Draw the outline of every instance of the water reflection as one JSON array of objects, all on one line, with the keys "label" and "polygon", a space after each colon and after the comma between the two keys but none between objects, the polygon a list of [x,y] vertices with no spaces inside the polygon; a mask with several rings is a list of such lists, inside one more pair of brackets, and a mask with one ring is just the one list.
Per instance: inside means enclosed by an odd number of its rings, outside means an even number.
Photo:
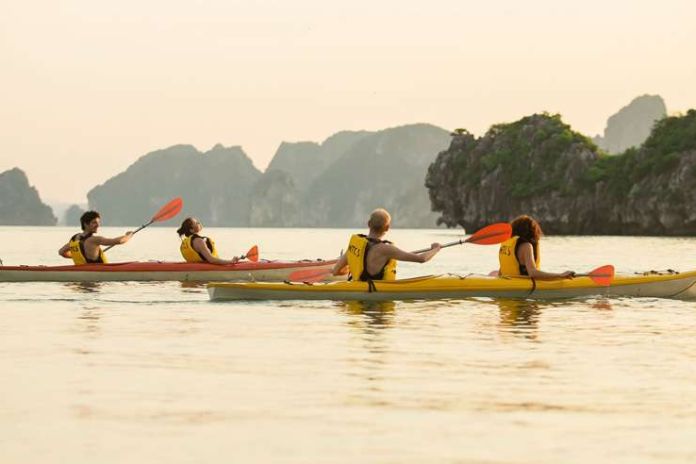
[{"label": "water reflection", "polygon": [[358,364],[362,365],[366,363],[370,366],[368,378],[372,379],[374,375],[373,368],[384,363],[382,355],[390,350],[383,330],[394,325],[396,303],[392,301],[377,302],[357,301],[343,301],[336,303],[340,311],[348,315],[347,325],[356,330],[359,335],[358,339],[363,353],[372,355],[366,358],[362,355],[357,358]]},{"label": "water reflection", "polygon": [[180,287],[185,290],[188,289],[205,289],[207,285],[207,282],[197,281],[182,281],[178,283],[180,283]]},{"label": "water reflection", "polygon": [[592,308],[604,311],[612,311],[613,307],[610,300],[606,299],[598,299],[592,304]]},{"label": "water reflection", "polygon": [[342,301],[336,303],[340,310],[350,316],[348,324],[354,327],[365,329],[384,329],[393,325],[395,316],[396,301]]},{"label": "water reflection", "polygon": [[343,301],[335,303],[339,310],[347,316],[347,325],[355,330],[356,336],[354,340],[357,350],[351,350],[347,360],[349,367],[349,376],[353,378],[356,383],[347,399],[349,403],[354,403],[374,405],[383,402],[385,375],[385,370],[388,366],[388,359],[386,354],[392,350],[390,338],[384,329],[394,326],[396,303],[392,301],[375,302],[361,301]]},{"label": "water reflection", "polygon": [[507,299],[498,299],[494,301],[499,306],[499,314],[501,327],[507,332],[522,336],[528,339],[535,340],[537,337],[539,318],[541,314],[541,307],[539,302],[531,300]]},{"label": "water reflection", "polygon": [[63,285],[70,290],[79,293],[97,293],[101,290],[104,283],[102,282],[70,282]]},{"label": "water reflection", "polygon": [[103,310],[100,308],[88,307],[80,311],[77,317],[78,325],[78,332],[82,332],[91,335],[95,335],[101,333],[100,321],[103,315]]},{"label": "water reflection", "polygon": [[[493,302],[499,307],[500,317],[500,326],[507,332],[517,335],[521,335],[528,339],[534,340],[536,339],[539,326],[539,321],[543,310],[556,307],[567,308],[578,300],[554,301],[525,300],[515,299],[498,299]],[[613,311],[611,300],[602,298],[595,300],[582,300],[580,304],[583,306],[587,305],[594,309],[601,311]]]}]

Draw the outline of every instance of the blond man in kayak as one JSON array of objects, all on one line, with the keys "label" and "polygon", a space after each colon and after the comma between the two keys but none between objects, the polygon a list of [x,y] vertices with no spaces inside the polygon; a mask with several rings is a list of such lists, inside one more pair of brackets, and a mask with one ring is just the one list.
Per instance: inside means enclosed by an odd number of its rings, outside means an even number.
[{"label": "blond man in kayak", "polygon": [[350,279],[362,281],[385,280],[396,280],[396,261],[402,261],[424,263],[428,261],[440,251],[441,245],[437,243],[433,243],[430,250],[417,254],[402,250],[383,238],[390,229],[391,217],[387,210],[379,208],[373,211],[368,221],[369,235],[358,234],[351,236],[347,251],[338,260],[333,269],[333,275],[341,275],[350,274]]},{"label": "blond man in kayak", "polygon": [[129,241],[133,233],[130,230],[123,235],[115,238],[107,238],[95,235],[101,224],[100,214],[95,211],[87,211],[80,217],[81,227],[83,232],[72,236],[68,243],[59,249],[59,253],[62,257],[73,260],[76,265],[96,263],[106,263],[107,261],[101,246],[110,246],[123,244]]}]

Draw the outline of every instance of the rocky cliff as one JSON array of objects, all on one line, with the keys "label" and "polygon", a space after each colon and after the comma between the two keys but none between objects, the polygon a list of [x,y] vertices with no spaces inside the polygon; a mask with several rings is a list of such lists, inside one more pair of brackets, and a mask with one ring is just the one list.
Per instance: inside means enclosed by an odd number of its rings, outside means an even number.
[{"label": "rocky cliff", "polygon": [[619,156],[602,157],[589,173],[598,188],[596,199],[598,206],[605,197],[601,210],[609,223],[599,230],[608,233],[638,235],[696,235],[696,110],[692,109],[683,116],[668,117],[658,121],[648,139],[638,149],[630,149]]},{"label": "rocky cliff", "polygon": [[88,193],[89,208],[101,211],[105,225],[136,225],[144,222],[172,197],[183,196],[185,208],[180,216],[194,215],[209,226],[310,227],[363,227],[370,211],[378,207],[385,207],[395,212],[395,225],[402,227],[434,227],[436,215],[430,211],[424,182],[425,172],[437,153],[449,144],[448,132],[429,124],[414,124],[376,132],[360,131],[344,131],[333,135],[320,144],[310,142],[282,143],[264,175],[259,172],[239,147],[225,148],[219,145],[203,154],[190,145],[179,145],[147,154],[124,171]]},{"label": "rocky cliff", "polygon": [[539,114],[527,117],[513,123],[493,126],[483,137],[477,138],[465,132],[453,138],[448,150],[441,152],[429,169],[426,181],[433,209],[441,213],[439,221],[449,226],[459,225],[471,230],[492,222],[509,220],[520,214],[529,214],[537,218],[547,232],[566,234],[632,234],[679,235],[696,233],[696,171],[692,166],[696,156],[696,111],[690,110],[686,115],[661,119],[642,146],[615,156],[604,155],[588,138],[574,131],[557,115]]},{"label": "rocky cliff", "polygon": [[424,183],[425,172],[439,150],[447,146],[450,138],[445,130],[426,124],[415,124],[371,132],[343,132],[333,135],[320,145],[292,145],[292,152],[287,145],[283,145],[259,183],[251,206],[251,224],[258,226],[349,227],[364,227],[368,215],[374,208],[385,207],[393,213],[395,227],[435,227],[436,215],[431,212]]},{"label": "rocky cliff", "polygon": [[268,169],[254,187],[250,211],[250,224],[257,227],[298,227],[302,225],[302,196],[296,185],[295,181],[291,175],[285,171],[274,169]]},{"label": "rocky cliff", "polygon": [[283,142],[280,146],[268,167],[266,171],[284,171],[291,177],[297,186],[307,186],[323,172],[330,164],[334,162],[354,144],[372,133],[367,131],[343,131],[333,135],[320,144],[313,142],[299,142],[295,143]]},{"label": "rocky cliff", "polygon": [[184,198],[184,208],[178,219],[191,215],[198,217],[205,226],[249,226],[250,199],[254,186],[261,176],[261,172],[254,167],[251,161],[239,147],[225,147],[218,145],[203,154],[190,145],[177,145],[164,150],[155,151],[142,157],[126,170],[91,190],[87,195],[90,209],[97,209],[102,215],[103,223],[109,225],[136,225],[145,222],[162,206],[174,197],[180,196]]},{"label": "rocky cliff", "polygon": [[[368,215],[374,208],[383,207],[393,212],[398,208],[418,197],[419,192],[425,192],[424,181],[425,174],[436,153],[447,145],[449,138],[448,132],[438,127],[426,124],[415,124],[387,129],[371,134],[353,145],[315,180],[306,192],[306,202],[309,206],[304,221],[307,226],[340,227],[364,227]],[[431,213],[427,209],[410,217],[394,215],[394,227],[413,227],[423,223],[423,219]]]},{"label": "rocky cliff", "polygon": [[65,211],[64,216],[63,224],[67,226],[72,226],[79,227],[81,226],[80,222],[80,218],[85,211],[78,204],[73,204]]},{"label": "rocky cliff", "polygon": [[641,145],[649,136],[656,121],[662,119],[667,113],[665,103],[659,95],[644,95],[636,98],[609,118],[603,136],[596,136],[594,141],[602,149],[613,154],[620,153],[629,148]]},{"label": "rocky cliff", "polygon": [[55,225],[57,221],[50,207],[42,202],[36,189],[30,185],[26,174],[18,167],[10,170],[0,173],[0,225]]}]

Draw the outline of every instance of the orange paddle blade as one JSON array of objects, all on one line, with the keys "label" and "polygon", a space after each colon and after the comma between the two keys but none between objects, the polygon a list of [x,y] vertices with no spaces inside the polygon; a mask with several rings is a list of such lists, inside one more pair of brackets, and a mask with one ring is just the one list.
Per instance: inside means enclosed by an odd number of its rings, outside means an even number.
[{"label": "orange paddle blade", "polygon": [[586,275],[592,280],[599,285],[604,286],[609,286],[612,282],[615,274],[615,270],[613,265],[605,265],[595,269]]},{"label": "orange paddle blade", "polygon": [[152,222],[159,222],[168,220],[176,216],[181,210],[183,206],[183,201],[179,196],[169,202],[158,211],[152,218]]},{"label": "orange paddle blade", "polygon": [[257,262],[259,258],[259,254],[258,247],[257,245],[253,245],[242,258],[245,258],[253,262]]},{"label": "orange paddle blade", "polygon": [[508,223],[496,223],[485,227],[477,231],[470,237],[465,240],[465,242],[483,245],[499,244],[509,239],[512,235],[512,226]]},{"label": "orange paddle blade", "polygon": [[323,280],[327,277],[333,273],[330,269],[309,269],[302,269],[292,272],[288,277],[288,281],[301,282],[317,282]]}]

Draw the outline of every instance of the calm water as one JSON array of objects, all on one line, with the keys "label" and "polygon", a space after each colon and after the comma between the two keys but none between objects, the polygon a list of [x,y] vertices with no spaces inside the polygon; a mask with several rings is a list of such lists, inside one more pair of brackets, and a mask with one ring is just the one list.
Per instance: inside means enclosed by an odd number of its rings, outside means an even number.
[{"label": "calm water", "polygon": [[[52,283],[0,284],[0,463],[178,463],[217,462],[344,463],[367,462],[402,463],[644,463],[696,463],[696,303],[654,299],[597,299],[548,303],[501,301],[486,299],[365,305],[339,302],[210,303],[204,288],[172,283],[110,283],[89,285]],[[602,264],[614,263],[619,271],[696,268],[696,239],[593,237],[547,237],[542,259],[546,269],[587,271]],[[262,258],[333,258],[346,244],[350,230],[207,229],[225,255],[239,254],[258,242]],[[0,256],[6,264],[62,264],[56,252],[73,229],[4,227],[0,229]],[[497,267],[497,248],[468,245],[444,250],[429,264],[400,266],[401,277],[432,273],[485,273]],[[178,240],[172,228],[143,230],[128,244],[110,251],[111,260],[178,259]],[[390,238],[407,249],[458,239],[457,231],[394,230]],[[120,233],[123,229],[103,229],[104,235]]]}]

